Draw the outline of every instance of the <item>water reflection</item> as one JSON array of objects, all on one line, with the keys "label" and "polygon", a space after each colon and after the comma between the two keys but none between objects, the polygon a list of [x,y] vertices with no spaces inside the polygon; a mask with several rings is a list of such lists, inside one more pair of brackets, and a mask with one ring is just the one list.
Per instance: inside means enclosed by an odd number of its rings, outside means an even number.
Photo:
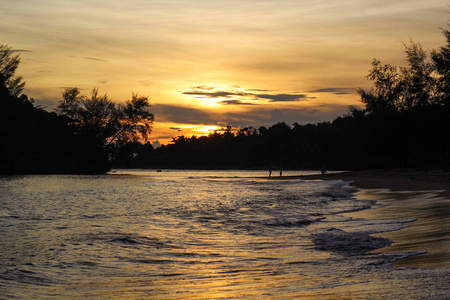
[{"label": "water reflection", "polygon": [[[358,232],[383,226],[389,228],[402,225],[398,220],[378,222],[352,219],[340,213],[374,206],[372,202],[360,200],[352,196],[353,188],[348,188],[342,181],[322,182],[253,180],[251,176],[264,174],[245,172],[142,172],[97,176],[28,176],[0,182],[0,295],[18,299],[51,298],[61,299],[83,297],[95,298],[218,299],[260,298],[279,299],[303,298],[353,299],[393,298],[412,294],[422,296],[437,292],[439,297],[447,286],[448,270],[414,270],[394,268],[388,263],[402,256],[388,253],[363,254],[359,251],[336,249],[341,243],[335,243],[340,236],[345,237],[352,247],[364,246],[366,234]],[[331,240],[321,240],[327,247],[319,247],[312,237],[323,233]],[[389,218],[388,206],[382,210],[379,217]],[[382,195],[372,193],[372,197],[393,197],[389,192]],[[414,210],[407,218],[416,217]],[[375,210],[368,210],[372,219]],[[400,201],[411,198],[409,194]],[[406,228],[394,233],[403,233]]]}]

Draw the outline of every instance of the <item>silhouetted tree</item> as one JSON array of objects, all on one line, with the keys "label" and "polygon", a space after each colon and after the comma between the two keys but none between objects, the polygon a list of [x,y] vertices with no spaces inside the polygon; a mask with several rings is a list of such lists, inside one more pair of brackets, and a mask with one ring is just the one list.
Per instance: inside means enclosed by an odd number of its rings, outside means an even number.
[{"label": "silhouetted tree", "polygon": [[402,80],[403,92],[402,98],[403,101],[401,109],[406,110],[410,110],[417,107],[421,107],[435,104],[436,84],[434,77],[432,76],[433,72],[433,67],[432,63],[428,61],[428,56],[419,43],[415,43],[411,41],[410,45],[405,47],[406,60],[408,64],[407,67],[400,68]]},{"label": "silhouetted tree", "polygon": [[[405,45],[405,50],[407,66],[403,67],[398,67],[387,64],[383,66],[379,60],[374,59],[372,63],[372,68],[366,78],[373,81],[374,87],[368,91],[361,88],[357,90],[361,97],[361,101],[366,105],[366,111],[373,112],[404,111],[426,106],[433,105],[439,102],[438,95],[437,79],[433,75],[437,69],[428,59],[428,56],[419,43],[411,42],[409,46]],[[440,57],[437,53],[435,57]]]},{"label": "silhouetted tree", "polygon": [[233,130],[229,125],[225,131],[217,131],[207,136],[195,137],[176,137],[169,145],[145,152],[139,151],[133,161],[144,162],[140,167],[177,168],[212,168],[216,169],[281,167],[285,168],[318,169],[342,169],[432,167],[443,166],[446,170],[450,165],[450,57],[450,31],[442,30],[448,42],[445,46],[431,52],[431,60],[420,44],[412,42],[405,46],[405,66],[399,67],[373,60],[367,79],[373,81],[373,87],[369,90],[358,89],[364,108],[350,107],[347,114],[332,121],[313,124],[304,124],[294,123],[293,127],[283,122],[275,124],[267,128],[263,126],[256,130],[250,127]]},{"label": "silhouetted tree", "polygon": [[22,82],[23,78],[20,76],[15,76],[15,73],[19,65],[20,61],[19,55],[13,55],[11,48],[6,45],[0,45],[0,93],[4,95],[9,95],[13,97],[19,97],[23,90],[25,86],[25,82]]},{"label": "silhouetted tree", "polygon": [[6,46],[0,46],[0,174],[32,174],[55,173],[99,173],[106,172],[109,167],[106,160],[107,156],[102,150],[90,141],[74,133],[73,129],[68,126],[63,118],[33,105],[33,101],[26,95],[22,93],[24,85],[20,76],[16,77],[15,72],[20,61],[18,56],[13,56],[10,48]]},{"label": "silhouetted tree", "polygon": [[389,110],[396,110],[400,105],[399,98],[403,88],[401,84],[400,76],[398,72],[398,68],[387,64],[382,66],[381,61],[374,59],[372,63],[372,69],[366,77],[368,79],[374,81],[374,87],[369,91],[359,88],[358,93],[360,94],[362,103],[366,104],[366,110],[370,112],[377,112]]},{"label": "silhouetted tree", "polygon": [[150,105],[147,97],[142,97],[136,94],[132,93],[132,99],[123,104],[117,104],[110,99],[106,94],[99,96],[98,89],[94,88],[91,93],[91,98],[81,95],[79,88],[67,88],[63,93],[63,99],[58,103],[57,110],[59,114],[68,118],[69,124],[73,125],[78,133],[91,137],[94,141],[100,145],[107,146],[114,144],[124,145],[128,142],[147,141],[150,134],[154,118],[153,114],[149,112]]},{"label": "silhouetted tree", "polygon": [[437,50],[431,50],[431,56],[433,64],[433,67],[437,74],[437,80],[436,78],[437,86],[437,102],[448,107],[450,106],[450,31],[446,29],[442,29],[442,32],[446,39],[446,45],[441,47]]}]

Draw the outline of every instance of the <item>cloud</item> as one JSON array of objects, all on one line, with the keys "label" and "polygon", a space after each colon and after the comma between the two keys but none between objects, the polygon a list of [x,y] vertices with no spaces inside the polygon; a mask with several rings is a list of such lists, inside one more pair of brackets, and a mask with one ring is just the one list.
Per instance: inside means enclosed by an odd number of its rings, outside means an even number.
[{"label": "cloud", "polygon": [[[183,95],[196,96],[194,97],[217,98],[239,98],[237,99],[229,100],[225,100],[220,103],[223,104],[246,105],[253,105],[250,103],[242,101],[245,100],[249,101],[262,100],[269,100],[269,102],[286,102],[303,101],[308,99],[312,99],[315,97],[309,97],[305,94],[300,93],[296,92],[290,93],[277,93],[273,94],[269,93],[268,94],[269,90],[259,89],[247,89],[246,91],[242,91],[239,87],[234,87],[231,89],[217,89],[213,87],[209,86],[199,85],[201,86],[192,87],[190,91],[181,92]],[[266,92],[264,93],[257,93],[259,92]]]},{"label": "cloud", "polygon": [[224,101],[220,101],[219,104],[228,105],[254,105],[256,104],[240,101],[242,100],[222,100]]},{"label": "cloud", "polygon": [[323,89],[318,89],[310,91],[308,92],[311,93],[332,93],[338,95],[351,94],[347,91],[352,89],[346,88],[321,88]]},{"label": "cloud", "polygon": [[247,91],[252,92],[269,92],[272,90],[260,89],[247,89]]},{"label": "cloud", "polygon": [[91,57],[82,57],[82,59],[91,60],[103,62],[107,62],[107,60],[97,58]]},{"label": "cloud", "polygon": [[161,147],[161,145],[159,141],[160,140],[155,140],[157,141],[153,141],[152,144],[153,148],[157,148]]},{"label": "cloud", "polygon": [[300,109],[282,109],[280,108],[271,110],[270,113],[269,126],[275,123],[280,122],[285,122],[289,124],[297,123],[300,124],[315,123],[334,120],[339,114],[344,114],[347,110],[347,106],[335,106],[328,110],[322,110],[306,108]]},{"label": "cloud", "polygon": [[[62,87],[58,87],[58,89],[63,90],[70,88],[76,88],[73,86],[60,86]],[[91,90],[93,89],[84,88],[80,88],[76,87],[81,91],[86,91]]]},{"label": "cloud", "polygon": [[283,112],[278,109],[275,109],[270,112],[270,118],[272,122],[279,122],[284,121],[283,118],[284,115]]},{"label": "cloud", "polygon": [[[213,112],[207,109],[173,105],[159,104],[152,105],[152,111],[156,117],[156,122],[165,122],[179,124],[202,125],[230,124],[235,127],[243,125],[249,125],[258,123],[262,120],[267,121],[270,113],[266,110],[257,109],[242,113],[234,113],[223,111],[219,111]],[[172,127],[172,129],[179,128],[177,127]]]},{"label": "cloud", "polygon": [[[235,128],[251,126],[255,127],[266,126],[270,126],[278,122],[285,122],[289,124],[297,123],[301,124],[314,123],[333,120],[339,115],[345,113],[348,109],[347,105],[328,105],[320,109],[316,107],[312,108],[300,108],[296,109],[288,108],[273,108],[273,106],[253,106],[252,109],[244,112],[211,111],[207,109],[174,105],[156,104],[152,107],[154,115],[157,117],[156,122],[166,122],[174,124],[207,125],[218,125],[229,124]],[[179,127],[173,126],[171,130],[179,130]]]},{"label": "cloud", "polygon": [[252,95],[247,93],[242,92],[222,91],[217,91],[209,92],[198,90],[200,91],[195,91],[183,92],[184,95],[190,95],[202,97],[211,98],[227,98],[235,96],[245,96]]},{"label": "cloud", "polygon": [[260,99],[269,99],[271,103],[272,102],[286,102],[299,101],[309,99],[312,97],[308,97],[304,94],[273,94],[275,95],[267,94],[257,94],[256,97]]},{"label": "cloud", "polygon": [[206,85],[200,85],[196,87],[191,88],[193,89],[198,90],[213,90],[214,88],[214,87]]},{"label": "cloud", "polygon": [[168,129],[174,130],[180,132],[183,130],[179,127],[171,127]]},{"label": "cloud", "polygon": [[31,50],[19,49],[14,49],[10,51],[14,53],[15,52],[33,52]]},{"label": "cloud", "polygon": [[107,62],[107,60],[94,57],[80,57],[73,55],[69,55],[69,57],[79,59],[90,60],[102,62]]},{"label": "cloud", "polygon": [[157,122],[169,122],[183,124],[214,124],[218,121],[215,115],[210,112],[209,110],[197,108],[181,106],[161,104],[156,104],[152,106],[152,111],[157,118]]}]

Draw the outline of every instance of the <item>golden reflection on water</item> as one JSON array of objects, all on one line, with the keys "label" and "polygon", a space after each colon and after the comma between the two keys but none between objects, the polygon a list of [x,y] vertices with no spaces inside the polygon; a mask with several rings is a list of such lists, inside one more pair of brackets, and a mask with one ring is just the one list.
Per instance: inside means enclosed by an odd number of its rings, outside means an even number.
[{"label": "golden reflection on water", "polygon": [[[148,299],[377,299],[420,292],[422,294],[443,288],[440,272],[427,277],[421,269],[412,292],[408,270],[392,268],[383,257],[364,255],[352,256],[317,249],[310,234],[336,226],[349,226],[357,231],[361,229],[329,208],[343,207],[350,209],[360,207],[356,199],[332,199],[318,186],[296,182],[233,182],[229,179],[213,181],[195,178],[179,179],[177,173],[160,179],[149,176],[94,176],[26,177],[16,189],[0,188],[0,200],[11,206],[10,213],[4,213],[5,233],[0,242],[0,267],[6,265],[4,277],[0,277],[0,299],[3,289],[18,299],[49,298]],[[448,200],[428,197],[428,193],[379,193],[364,191],[360,198],[383,199],[400,205],[354,213],[371,218],[419,218],[422,214],[428,222],[424,224],[425,232],[418,228],[419,221],[408,224],[417,226],[379,235],[388,236],[396,242],[388,251],[430,250],[425,238],[416,238],[412,234],[427,235],[432,232],[438,237],[448,237],[448,232],[436,230],[448,215]],[[312,210],[307,217],[317,221],[307,226],[289,226],[293,215],[304,215],[308,209]],[[439,282],[437,288],[423,289],[422,279]],[[415,248],[410,249],[411,240],[424,242]],[[280,216],[286,218],[285,223],[279,223]],[[407,212],[403,207],[413,207]],[[404,235],[410,229],[410,236]]]},{"label": "golden reflection on water", "polygon": [[386,232],[372,235],[379,236],[391,239],[393,243],[391,246],[373,251],[372,253],[401,252],[407,252],[411,251],[424,252],[428,252],[396,261],[393,265],[398,266],[429,268],[433,268],[450,267],[450,199],[438,196],[436,191],[410,192],[391,192],[383,190],[364,190],[360,192],[361,199],[367,199],[380,200],[388,206],[381,208],[367,210],[345,214],[346,215],[354,218],[377,219],[417,219],[413,222],[405,223],[408,226],[398,231]]}]

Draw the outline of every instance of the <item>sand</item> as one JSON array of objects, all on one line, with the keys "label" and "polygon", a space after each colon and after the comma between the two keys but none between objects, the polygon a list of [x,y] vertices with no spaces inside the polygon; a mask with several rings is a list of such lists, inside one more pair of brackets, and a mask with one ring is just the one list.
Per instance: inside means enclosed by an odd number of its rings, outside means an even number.
[{"label": "sand", "polygon": [[[437,170],[378,170],[331,173],[323,175],[314,175],[287,177],[282,179],[297,178],[308,180],[333,180],[338,179],[350,181],[352,185],[360,189],[359,197],[367,199],[376,199],[387,205],[385,208],[372,209],[346,214],[354,218],[377,219],[416,219],[415,222],[407,223],[408,227],[398,231],[381,233],[375,235],[389,238],[394,242],[390,247],[379,249],[373,252],[412,252],[426,253],[399,260],[393,265],[404,267],[437,268],[450,267],[450,173]],[[272,180],[281,179],[280,177],[271,177]]]}]

